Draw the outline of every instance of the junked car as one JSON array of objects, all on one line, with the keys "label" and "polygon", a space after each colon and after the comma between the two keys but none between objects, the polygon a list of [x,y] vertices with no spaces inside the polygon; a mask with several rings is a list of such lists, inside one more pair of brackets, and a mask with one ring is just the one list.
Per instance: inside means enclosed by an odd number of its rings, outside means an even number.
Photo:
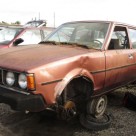
[{"label": "junked car", "polygon": [[[97,119],[101,119],[101,117],[105,116],[105,112],[107,104],[107,94],[116,89],[136,80],[136,74],[135,76],[136,66],[136,27],[126,24],[109,21],[79,21],[75,22],[71,22],[65,23],[60,26],[43,41],[42,41],[40,46],[35,45],[25,46],[18,48],[11,48],[0,52],[0,102],[10,105],[13,110],[36,112],[46,110],[51,110],[55,112],[63,118],[67,119],[79,114],[86,116],[81,116],[81,124],[87,127],[90,123],[86,118],[88,119],[86,115],[90,115]],[[109,120],[108,116],[105,125]]]},{"label": "junked car", "polygon": [[50,33],[54,30],[54,28],[46,27],[42,27],[38,28],[34,27],[30,27],[14,26],[5,26],[0,32],[0,48],[6,48],[13,47],[18,45],[22,45],[37,44],[41,41]]},{"label": "junked car", "polygon": [[28,22],[23,26],[30,27],[39,27],[46,26],[47,22],[46,20],[32,20]]}]

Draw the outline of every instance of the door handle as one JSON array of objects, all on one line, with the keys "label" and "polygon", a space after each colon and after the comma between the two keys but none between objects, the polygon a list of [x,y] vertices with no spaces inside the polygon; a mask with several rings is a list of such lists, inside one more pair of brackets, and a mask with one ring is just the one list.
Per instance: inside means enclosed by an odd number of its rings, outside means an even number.
[{"label": "door handle", "polygon": [[130,54],[128,55],[129,59],[133,59],[133,54]]}]

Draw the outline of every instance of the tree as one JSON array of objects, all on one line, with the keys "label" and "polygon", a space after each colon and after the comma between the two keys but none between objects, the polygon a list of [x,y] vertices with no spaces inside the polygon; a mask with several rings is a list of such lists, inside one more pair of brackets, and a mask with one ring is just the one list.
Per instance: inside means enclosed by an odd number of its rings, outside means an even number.
[{"label": "tree", "polygon": [[19,21],[17,21],[13,24],[20,25],[22,23]]}]

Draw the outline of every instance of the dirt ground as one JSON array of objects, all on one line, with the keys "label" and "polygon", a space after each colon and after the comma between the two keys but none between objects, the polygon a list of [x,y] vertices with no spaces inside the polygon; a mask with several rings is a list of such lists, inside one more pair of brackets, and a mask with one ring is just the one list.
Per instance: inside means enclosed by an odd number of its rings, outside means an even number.
[{"label": "dirt ground", "polygon": [[87,130],[81,126],[78,120],[79,119],[76,119],[70,122],[66,122],[61,120],[55,119],[49,119],[44,116],[41,117],[39,114],[26,114],[19,112],[12,111],[9,106],[8,106],[4,104],[0,104],[0,136],[129,136],[127,135],[135,136],[136,134],[136,111],[132,111],[122,106],[122,100],[126,91],[129,91],[135,93],[136,91],[136,87],[132,86],[122,88],[109,95],[108,96],[108,105],[107,112],[112,113],[112,121],[111,125],[108,129],[100,131],[91,131]]}]

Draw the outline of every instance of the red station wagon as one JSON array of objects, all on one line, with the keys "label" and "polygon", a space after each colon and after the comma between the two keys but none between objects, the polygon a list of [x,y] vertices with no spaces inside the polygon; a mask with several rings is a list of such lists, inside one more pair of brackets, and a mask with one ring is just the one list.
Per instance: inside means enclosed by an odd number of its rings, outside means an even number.
[{"label": "red station wagon", "polygon": [[6,48],[13,47],[18,45],[22,45],[37,44],[43,40],[46,36],[54,30],[54,28],[48,27],[30,27],[14,26],[3,26],[1,31],[0,29],[0,48]]},{"label": "red station wagon", "polygon": [[[100,119],[105,115],[105,111],[107,104],[107,98],[106,94],[118,88],[126,85],[136,80],[136,31],[136,27],[121,23],[106,21],[80,21],[76,22],[71,22],[63,24],[59,27],[40,44],[40,46],[33,45],[17,48],[11,48],[6,50],[0,51],[0,102],[10,105],[12,109],[21,111],[40,112],[38,111],[49,110],[54,111],[63,118],[68,119],[78,114],[86,114],[80,118],[81,122],[86,127],[89,123],[86,115],[90,115],[96,119]],[[109,121],[108,117],[105,123]]]}]

